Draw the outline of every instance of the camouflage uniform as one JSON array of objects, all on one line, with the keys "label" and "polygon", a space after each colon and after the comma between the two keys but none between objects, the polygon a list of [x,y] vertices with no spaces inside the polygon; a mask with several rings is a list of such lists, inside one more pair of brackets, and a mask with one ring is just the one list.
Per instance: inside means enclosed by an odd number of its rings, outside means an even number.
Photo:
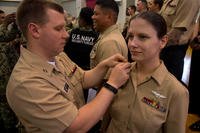
[{"label": "camouflage uniform", "polygon": [[8,42],[13,40],[18,36],[16,35],[20,34],[20,31],[18,29],[16,24],[11,24],[11,26],[12,26],[10,30],[6,29],[9,28],[3,24],[1,24],[0,27],[0,42]]},{"label": "camouflage uniform", "polygon": [[12,43],[19,43],[19,41],[12,41],[10,42],[0,42],[0,130],[4,133],[8,133],[12,132],[13,133],[17,133],[18,131],[18,129],[16,125],[18,124],[18,120],[13,112],[10,108],[7,102],[5,92],[6,94],[6,86],[13,68],[17,61],[19,57],[19,53],[17,52],[16,47],[17,45]]}]

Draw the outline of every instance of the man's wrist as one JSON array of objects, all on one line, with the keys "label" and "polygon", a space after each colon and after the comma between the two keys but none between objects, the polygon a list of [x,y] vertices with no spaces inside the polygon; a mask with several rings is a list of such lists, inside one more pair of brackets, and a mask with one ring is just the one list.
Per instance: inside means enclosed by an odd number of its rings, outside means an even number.
[{"label": "man's wrist", "polygon": [[103,88],[104,87],[115,94],[118,92],[118,89],[106,82],[104,82],[103,84]]}]

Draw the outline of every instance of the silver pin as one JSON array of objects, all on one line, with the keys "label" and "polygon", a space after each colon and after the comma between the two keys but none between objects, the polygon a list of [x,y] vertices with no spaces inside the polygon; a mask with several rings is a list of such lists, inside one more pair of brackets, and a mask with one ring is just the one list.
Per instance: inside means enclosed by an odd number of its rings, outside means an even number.
[{"label": "silver pin", "polygon": [[152,90],[152,93],[158,98],[164,98],[162,99],[168,98],[166,96],[162,95],[157,92]]}]

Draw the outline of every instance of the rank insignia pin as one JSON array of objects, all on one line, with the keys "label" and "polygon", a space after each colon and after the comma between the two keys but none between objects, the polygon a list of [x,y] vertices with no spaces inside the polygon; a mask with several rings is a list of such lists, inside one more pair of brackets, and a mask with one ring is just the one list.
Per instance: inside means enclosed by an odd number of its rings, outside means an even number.
[{"label": "rank insignia pin", "polygon": [[70,77],[74,74],[77,69],[77,66],[75,65],[72,70],[69,74],[68,76]]},{"label": "rank insignia pin", "polygon": [[64,88],[64,89],[67,93],[69,89],[69,86],[66,82]]}]

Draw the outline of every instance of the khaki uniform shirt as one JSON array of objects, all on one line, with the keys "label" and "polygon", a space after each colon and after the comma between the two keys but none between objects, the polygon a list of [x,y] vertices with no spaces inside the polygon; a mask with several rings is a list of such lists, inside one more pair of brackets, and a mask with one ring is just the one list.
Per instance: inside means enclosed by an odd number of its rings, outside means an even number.
[{"label": "khaki uniform shirt", "polygon": [[174,29],[175,28],[184,28],[188,31],[183,32],[183,33],[180,38],[179,43],[180,44],[185,44],[188,42],[193,30],[192,29],[192,25],[194,24],[195,18],[196,15],[199,7],[199,4],[196,4],[200,1],[198,0],[164,0],[163,6],[162,7],[160,11],[160,13],[164,18],[166,21],[168,29],[168,32]]},{"label": "khaki uniform shirt", "polygon": [[103,60],[117,53],[119,53],[124,56],[124,57],[128,59],[128,49],[125,40],[122,35],[117,25],[114,25],[110,27],[105,31],[101,34],[100,35],[96,44],[94,45],[92,50],[90,54],[90,67],[93,68]]},{"label": "khaki uniform shirt", "polygon": [[104,118],[103,124],[103,128],[108,127],[106,133],[185,133],[185,127],[187,116],[188,107],[189,101],[189,97],[187,89],[171,74],[167,70],[163,63],[153,72],[151,76],[147,77],[141,84],[137,85],[136,82],[136,74],[135,63],[133,63],[131,74],[131,76],[127,84],[122,88],[118,92],[113,101],[112,105],[111,105],[107,114]]},{"label": "khaki uniform shirt", "polygon": [[13,71],[7,87],[7,91],[6,94],[9,104],[16,114],[19,119],[25,127],[28,132],[33,132],[42,133],[46,132],[51,133],[56,133],[63,132],[72,122],[76,118],[78,114],[78,109],[84,104],[84,100],[82,86],[84,71],[73,63],[71,61],[64,53],[59,54],[55,59],[56,61],[56,66],[50,64],[45,60],[22,47],[21,48],[21,55]]}]

